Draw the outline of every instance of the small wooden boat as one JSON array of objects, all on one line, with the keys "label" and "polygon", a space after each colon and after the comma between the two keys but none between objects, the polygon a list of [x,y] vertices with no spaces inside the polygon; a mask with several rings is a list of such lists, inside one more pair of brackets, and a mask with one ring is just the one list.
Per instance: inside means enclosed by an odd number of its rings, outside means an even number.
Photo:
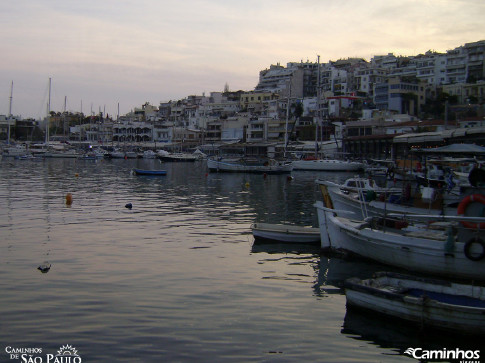
[{"label": "small wooden boat", "polygon": [[360,162],[346,160],[324,159],[315,159],[311,160],[298,160],[292,162],[293,170],[305,170],[328,171],[359,171],[365,169],[365,164]]},{"label": "small wooden boat", "polygon": [[195,154],[183,153],[170,153],[164,150],[159,150],[157,153],[158,158],[162,161],[167,162],[194,162],[200,159],[199,155]]},{"label": "small wooden boat", "polygon": [[148,176],[163,176],[167,174],[166,170],[154,170],[136,169],[135,168],[131,170],[133,175]]},{"label": "small wooden boat", "polygon": [[366,279],[350,278],[345,281],[345,290],[348,308],[354,307],[372,311],[418,324],[422,327],[428,327],[448,330],[461,333],[476,334],[485,334],[485,287],[453,283],[449,281],[424,278],[388,272],[378,272],[373,279]]},{"label": "small wooden boat", "polygon": [[304,227],[300,226],[276,224],[258,223],[253,223],[251,227],[254,238],[260,239],[292,243],[320,243],[320,233],[319,228]]},{"label": "small wooden boat", "polygon": [[229,159],[213,158],[207,159],[207,165],[210,172],[238,172],[243,173],[266,174],[281,174],[290,173],[292,169],[292,165],[290,163],[280,162],[272,159],[266,160],[262,160],[246,158]]}]

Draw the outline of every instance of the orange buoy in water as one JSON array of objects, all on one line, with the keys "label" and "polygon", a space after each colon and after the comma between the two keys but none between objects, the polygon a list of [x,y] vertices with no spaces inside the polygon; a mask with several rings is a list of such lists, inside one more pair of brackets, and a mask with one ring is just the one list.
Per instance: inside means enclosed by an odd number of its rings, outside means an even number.
[{"label": "orange buoy in water", "polygon": [[71,193],[67,193],[65,200],[66,198],[66,205],[71,205],[72,203],[72,195]]},{"label": "orange buoy in water", "polygon": [[246,188],[249,188],[250,184],[249,182],[246,182],[245,185]]},{"label": "orange buoy in water", "polygon": [[79,177],[79,174],[77,173],[75,173],[75,177]]}]

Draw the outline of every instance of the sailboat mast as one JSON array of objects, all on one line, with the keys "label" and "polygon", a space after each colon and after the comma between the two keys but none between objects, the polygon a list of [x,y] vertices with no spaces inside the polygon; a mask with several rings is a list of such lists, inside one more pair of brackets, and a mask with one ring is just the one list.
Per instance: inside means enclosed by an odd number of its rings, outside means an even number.
[{"label": "sailboat mast", "polygon": [[12,115],[12,107],[13,91],[13,80],[11,83],[11,87],[9,101],[9,117],[13,116]]},{"label": "sailboat mast", "polygon": [[49,141],[49,128],[50,118],[51,100],[51,78],[49,78],[48,97],[47,111],[46,124],[46,136],[45,140],[46,146],[48,145]]},{"label": "sailboat mast", "polygon": [[321,56],[317,55],[317,105],[317,116],[315,120],[315,158],[318,158],[318,122],[320,119],[320,57]]},{"label": "sailboat mast", "polygon": [[290,108],[291,96],[291,81],[290,79],[289,88],[289,89],[287,101],[286,120],[285,127],[285,139],[284,154],[285,159],[286,157],[287,148],[288,142],[288,125]]},{"label": "sailboat mast", "polygon": [[81,99],[81,105],[79,119],[80,123],[79,121],[79,142],[81,142],[81,138],[82,134],[81,136],[82,124],[82,117],[83,115],[82,110],[83,106],[83,102]]},{"label": "sailboat mast", "polygon": [[64,103],[63,121],[63,132],[64,138],[66,135],[66,120],[67,104],[67,96],[65,96]]},{"label": "sailboat mast", "polygon": [[8,123],[8,145],[10,145],[10,120],[12,116],[12,108],[13,90],[13,80],[11,83],[10,97],[9,100],[9,106]]}]

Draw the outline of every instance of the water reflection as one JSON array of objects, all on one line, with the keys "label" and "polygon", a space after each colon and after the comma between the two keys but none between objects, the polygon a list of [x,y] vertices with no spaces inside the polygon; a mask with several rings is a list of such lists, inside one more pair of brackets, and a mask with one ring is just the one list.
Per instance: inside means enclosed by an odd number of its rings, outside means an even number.
[{"label": "water reflection", "polygon": [[451,350],[458,348],[462,350],[480,350],[483,346],[483,341],[479,338],[461,335],[457,334],[445,333],[441,331],[423,330],[418,326],[412,325],[394,318],[389,318],[376,314],[370,314],[364,311],[352,308],[352,309],[347,308],[343,326],[341,333],[348,338],[375,345],[381,348],[391,349],[397,355],[402,355],[406,349],[411,347],[418,348],[425,350],[441,350],[444,348]]},{"label": "water reflection", "polygon": [[[272,275],[267,274],[266,278],[296,280],[308,282],[311,282],[314,296],[323,297],[329,294],[343,294],[344,281],[350,277],[368,278],[372,277],[376,272],[386,269],[385,266],[355,257],[349,257],[345,258],[332,256],[324,254],[320,254],[320,246],[297,243],[287,243],[263,242],[259,240],[254,240],[251,250],[252,253],[260,255],[257,263],[271,268]],[[299,268],[306,272],[298,272]],[[287,270],[282,266],[291,268]],[[278,271],[275,266],[279,266]]]},{"label": "water reflection", "polygon": [[[339,181],[349,175],[296,172],[290,182],[285,176],[208,173],[204,163],[179,164],[171,163],[160,164],[157,160],[102,160],[96,163],[76,160],[47,160],[38,162],[23,161],[0,162],[0,197],[5,207],[0,210],[0,264],[7,267],[0,270],[2,326],[0,340],[12,345],[38,345],[52,353],[62,344],[73,344],[87,361],[313,361],[378,361],[387,349],[361,350],[361,343],[348,338],[357,334],[341,333],[346,309],[342,283],[348,277],[369,277],[382,266],[356,260],[347,260],[321,255],[318,246],[275,244],[254,244],[250,229],[251,223],[257,222],[317,225],[313,204],[319,196],[314,181],[317,176]],[[146,178],[129,175],[132,167],[148,169],[167,169],[165,177]],[[46,259],[53,264],[48,274],[43,274],[36,268]],[[65,204],[66,193],[72,193],[73,203],[69,208]],[[126,203],[132,203],[132,209],[125,208]]]}]

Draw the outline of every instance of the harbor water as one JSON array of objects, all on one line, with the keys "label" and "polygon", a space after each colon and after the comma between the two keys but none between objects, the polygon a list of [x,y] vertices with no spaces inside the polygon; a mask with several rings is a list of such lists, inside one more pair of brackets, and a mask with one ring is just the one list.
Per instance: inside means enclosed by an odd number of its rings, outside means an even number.
[{"label": "harbor water", "polygon": [[[112,160],[84,161],[72,159],[18,160],[3,158],[0,165],[0,362],[21,362],[11,351],[39,348],[29,355],[46,360],[46,354],[56,355],[62,347],[74,348],[83,362],[405,362],[416,361],[403,353],[407,348],[440,349],[480,349],[472,340],[422,334],[419,329],[359,312],[347,311],[342,284],[347,277],[368,277],[386,267],[361,260],[322,256],[318,246],[255,243],[250,228],[252,222],[285,223],[318,226],[313,203],[320,198],[314,181],[317,177],[343,182],[350,174],[311,172],[292,172],[291,176],[208,173],[205,162],[185,163],[161,163],[157,160]],[[167,176],[131,176],[132,167],[167,170]],[[45,274],[36,268],[46,261],[52,266]],[[72,197],[72,204],[65,203],[68,192]]]}]

